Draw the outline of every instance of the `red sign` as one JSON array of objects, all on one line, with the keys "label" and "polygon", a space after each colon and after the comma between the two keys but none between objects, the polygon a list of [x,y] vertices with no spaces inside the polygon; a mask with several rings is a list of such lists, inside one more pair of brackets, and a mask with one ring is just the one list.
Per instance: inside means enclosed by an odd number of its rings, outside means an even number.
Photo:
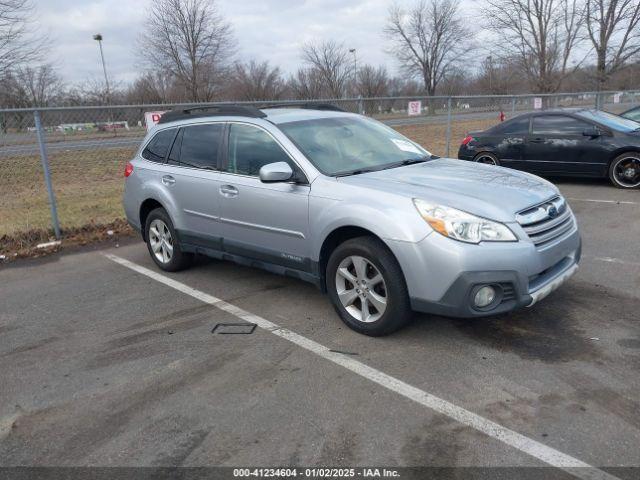
[{"label": "red sign", "polygon": [[157,111],[155,112],[145,112],[145,121],[147,130],[150,130],[153,126],[157,125],[160,120],[161,116],[166,112],[164,111]]}]

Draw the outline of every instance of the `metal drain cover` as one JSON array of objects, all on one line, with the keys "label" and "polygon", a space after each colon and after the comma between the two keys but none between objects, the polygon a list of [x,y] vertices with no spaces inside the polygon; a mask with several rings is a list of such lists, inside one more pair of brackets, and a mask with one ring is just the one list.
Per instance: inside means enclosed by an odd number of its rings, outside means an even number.
[{"label": "metal drain cover", "polygon": [[257,325],[250,323],[217,323],[212,330],[212,334],[249,334],[253,333]]}]

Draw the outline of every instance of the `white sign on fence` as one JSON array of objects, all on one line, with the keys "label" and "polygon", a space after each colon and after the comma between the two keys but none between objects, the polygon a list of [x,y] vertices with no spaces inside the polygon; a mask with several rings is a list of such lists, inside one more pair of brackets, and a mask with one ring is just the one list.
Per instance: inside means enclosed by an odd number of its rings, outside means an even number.
[{"label": "white sign on fence", "polygon": [[613,99],[613,103],[616,104],[620,103],[621,98],[622,94],[621,92],[614,94]]},{"label": "white sign on fence", "polygon": [[421,113],[422,108],[421,101],[412,101],[408,102],[408,115],[411,116],[420,115]]},{"label": "white sign on fence", "polygon": [[542,109],[542,98],[540,97],[536,97],[535,96],[533,104],[534,102],[533,108],[536,109]]},{"label": "white sign on fence", "polygon": [[166,111],[158,111],[154,112],[145,112],[145,122],[147,130],[150,130],[153,126],[157,125],[161,117],[165,112]]}]

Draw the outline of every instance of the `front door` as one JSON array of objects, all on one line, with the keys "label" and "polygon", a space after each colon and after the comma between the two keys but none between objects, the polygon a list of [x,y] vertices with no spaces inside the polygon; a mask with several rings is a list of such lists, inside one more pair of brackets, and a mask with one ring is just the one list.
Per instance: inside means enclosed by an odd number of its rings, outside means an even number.
[{"label": "front door", "polygon": [[223,232],[225,251],[251,258],[304,271],[310,271],[309,224],[309,213],[308,200],[311,187],[304,182],[262,183],[258,176],[260,168],[264,165],[283,161],[289,163],[293,170],[303,177],[302,172],[278,142],[265,130],[257,126],[240,123],[230,123],[228,134],[228,157],[220,175],[219,197],[221,202],[221,212],[220,221]]},{"label": "front door", "polygon": [[527,170],[542,174],[564,174],[599,175],[607,158],[602,146],[602,136],[586,136],[583,132],[594,128],[592,124],[566,115],[558,114],[544,114],[533,117],[531,133],[528,138],[526,147],[524,151],[523,161],[527,164]]}]

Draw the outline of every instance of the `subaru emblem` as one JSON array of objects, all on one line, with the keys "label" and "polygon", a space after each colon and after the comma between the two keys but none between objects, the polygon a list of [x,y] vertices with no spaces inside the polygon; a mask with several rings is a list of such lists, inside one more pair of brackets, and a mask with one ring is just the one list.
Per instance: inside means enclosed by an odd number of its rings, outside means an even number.
[{"label": "subaru emblem", "polygon": [[547,209],[547,213],[550,219],[551,218],[552,219],[557,217],[558,215],[558,210],[554,205],[550,205]]}]

